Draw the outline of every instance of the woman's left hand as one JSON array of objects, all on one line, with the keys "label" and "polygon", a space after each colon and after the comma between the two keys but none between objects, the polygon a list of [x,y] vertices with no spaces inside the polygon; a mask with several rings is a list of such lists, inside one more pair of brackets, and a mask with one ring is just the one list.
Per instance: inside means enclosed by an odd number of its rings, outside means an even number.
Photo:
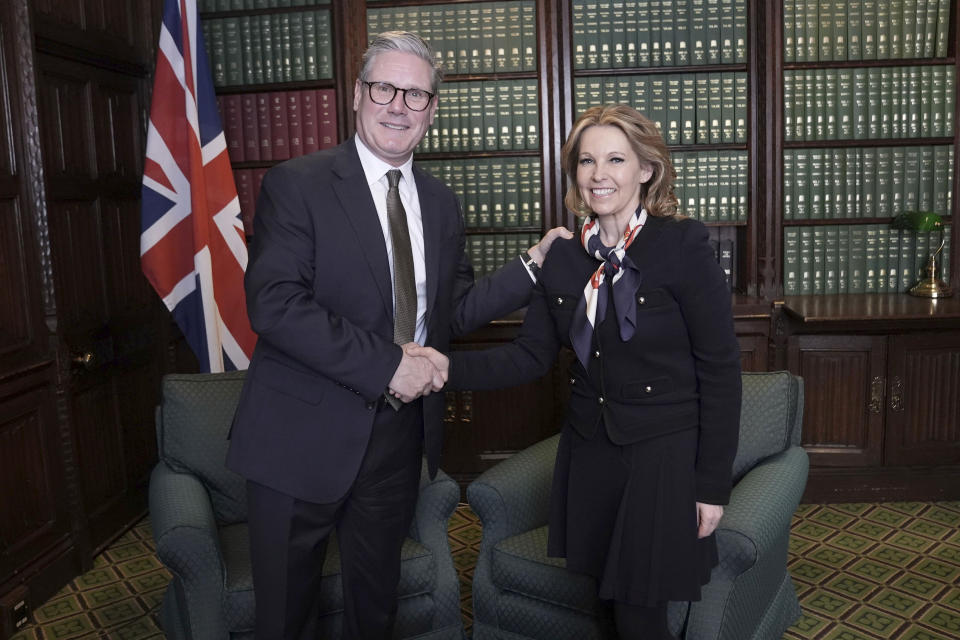
[{"label": "woman's left hand", "polygon": [[698,538],[704,538],[712,534],[716,528],[723,514],[723,506],[719,505],[714,505],[696,502],[698,521]]}]

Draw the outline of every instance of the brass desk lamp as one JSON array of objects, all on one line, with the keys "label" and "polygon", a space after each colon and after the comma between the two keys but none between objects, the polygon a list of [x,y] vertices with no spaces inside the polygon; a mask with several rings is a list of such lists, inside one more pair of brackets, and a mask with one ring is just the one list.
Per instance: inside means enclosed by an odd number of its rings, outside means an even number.
[{"label": "brass desk lamp", "polygon": [[915,285],[909,289],[909,294],[920,297],[933,298],[943,298],[952,296],[952,290],[945,282],[938,278],[937,258],[944,248],[945,242],[945,226],[940,215],[930,212],[911,211],[902,213],[895,217],[891,223],[894,228],[911,230],[921,233],[939,230],[940,241],[938,246],[929,256],[924,270],[926,275]]}]

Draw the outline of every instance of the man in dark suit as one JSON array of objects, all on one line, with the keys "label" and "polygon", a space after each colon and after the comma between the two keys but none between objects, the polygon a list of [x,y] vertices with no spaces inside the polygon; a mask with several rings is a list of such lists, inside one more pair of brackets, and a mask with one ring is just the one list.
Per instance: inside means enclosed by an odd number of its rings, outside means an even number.
[{"label": "man in dark suit", "polygon": [[[476,282],[464,254],[464,228],[455,195],[440,182],[413,166],[412,153],[434,118],[440,75],[428,46],[415,34],[391,31],[378,37],[367,51],[355,87],[356,136],[336,148],[291,160],[273,168],[262,181],[245,284],[250,321],[259,338],[233,424],[227,465],[247,478],[251,547],[257,606],[256,638],[315,638],[317,592],[328,536],[336,528],[342,561],[345,638],[389,638],[395,618],[400,549],[413,515],[424,449],[431,474],[435,473],[441,449],[443,401],[437,392],[446,380],[445,359],[406,355],[401,345],[417,343],[446,352],[451,335],[468,332],[527,303],[535,276],[523,260],[514,260],[489,277]],[[541,264],[551,241],[563,231],[553,230],[526,257]]]}]

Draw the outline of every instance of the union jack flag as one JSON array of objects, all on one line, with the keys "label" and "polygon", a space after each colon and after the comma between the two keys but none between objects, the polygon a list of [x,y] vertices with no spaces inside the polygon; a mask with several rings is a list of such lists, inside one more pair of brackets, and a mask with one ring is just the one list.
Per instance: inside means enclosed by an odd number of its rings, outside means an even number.
[{"label": "union jack flag", "polygon": [[196,0],[165,0],[149,123],[142,193],[141,265],[146,276],[173,315],[204,370],[213,372],[247,368],[256,340],[247,318],[243,282],[247,256],[239,205],[202,34],[198,24]]}]

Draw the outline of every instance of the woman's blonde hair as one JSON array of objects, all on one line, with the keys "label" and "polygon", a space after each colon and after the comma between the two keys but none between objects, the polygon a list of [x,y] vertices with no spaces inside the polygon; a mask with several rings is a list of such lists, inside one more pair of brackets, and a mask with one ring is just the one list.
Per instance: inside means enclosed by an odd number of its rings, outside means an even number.
[{"label": "woman's blonde hair", "polygon": [[649,215],[664,217],[677,215],[678,202],[673,189],[676,176],[667,147],[659,131],[653,122],[628,105],[617,104],[591,107],[578,118],[561,150],[561,162],[569,184],[564,200],[565,207],[579,216],[586,216],[592,213],[583,201],[576,180],[580,142],[584,131],[592,126],[615,126],[623,132],[640,161],[654,169],[650,179],[641,189],[641,201]]}]

